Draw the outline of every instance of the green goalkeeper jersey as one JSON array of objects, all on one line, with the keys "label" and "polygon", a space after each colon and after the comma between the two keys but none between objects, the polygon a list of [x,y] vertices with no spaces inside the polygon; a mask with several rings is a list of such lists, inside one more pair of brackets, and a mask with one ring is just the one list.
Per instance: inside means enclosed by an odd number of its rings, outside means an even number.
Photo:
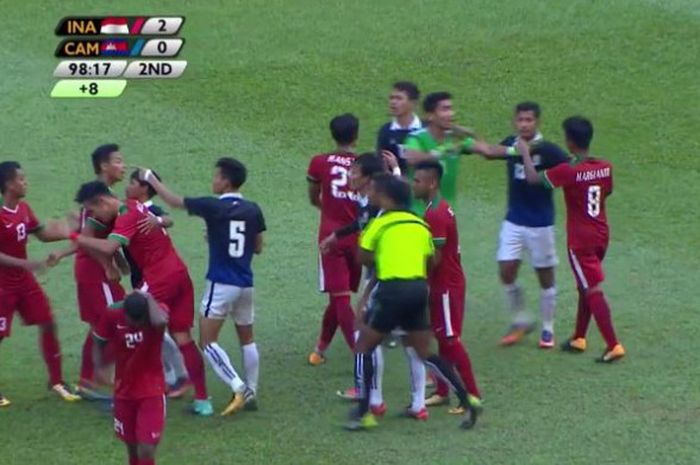
[{"label": "green goalkeeper jersey", "polygon": [[[457,182],[459,167],[459,158],[461,154],[470,153],[475,141],[472,137],[468,137],[461,140],[454,137],[449,131],[446,135],[443,142],[439,143],[427,129],[423,128],[410,134],[404,142],[404,149],[428,153],[434,156],[436,160],[440,162],[443,168],[440,195],[455,208],[457,197]],[[425,207],[414,199],[412,208],[416,214],[422,215]],[[412,180],[413,168],[408,169],[408,178]]]}]

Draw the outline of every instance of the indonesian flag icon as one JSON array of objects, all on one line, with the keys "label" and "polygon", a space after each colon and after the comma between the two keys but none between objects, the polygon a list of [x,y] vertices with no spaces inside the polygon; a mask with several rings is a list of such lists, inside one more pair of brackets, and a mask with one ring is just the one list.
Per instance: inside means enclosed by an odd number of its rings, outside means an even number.
[{"label": "indonesian flag icon", "polygon": [[110,17],[104,19],[101,21],[100,34],[129,34],[129,28],[127,18],[121,17]]}]

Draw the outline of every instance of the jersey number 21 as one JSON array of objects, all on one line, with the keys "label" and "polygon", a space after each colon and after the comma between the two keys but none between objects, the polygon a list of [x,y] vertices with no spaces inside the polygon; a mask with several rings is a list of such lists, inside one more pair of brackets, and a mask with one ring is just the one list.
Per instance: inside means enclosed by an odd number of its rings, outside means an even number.
[{"label": "jersey number 21", "polygon": [[230,221],[230,234],[229,255],[233,258],[239,258],[243,257],[245,250],[245,231],[246,223],[243,221]]}]

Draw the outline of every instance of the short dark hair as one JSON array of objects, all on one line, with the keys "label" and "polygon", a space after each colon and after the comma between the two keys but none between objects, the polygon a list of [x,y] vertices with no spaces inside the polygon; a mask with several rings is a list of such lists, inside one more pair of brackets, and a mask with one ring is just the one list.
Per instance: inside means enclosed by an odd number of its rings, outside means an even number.
[{"label": "short dark hair", "polygon": [[86,202],[94,200],[99,197],[106,196],[114,196],[114,195],[106,184],[100,181],[91,181],[80,186],[75,198],[75,202],[82,204]]},{"label": "short dark hair", "polygon": [[376,174],[383,173],[385,170],[383,159],[373,152],[368,152],[362,154],[355,159],[353,163],[354,164],[359,167],[362,176],[373,176]]},{"label": "short dark hair", "polygon": [[515,106],[515,113],[526,112],[533,112],[536,118],[539,118],[541,113],[541,108],[539,104],[533,101],[527,101],[519,103]]},{"label": "short dark hair", "polygon": [[148,300],[141,292],[132,292],[131,294],[127,295],[123,303],[124,310],[131,320],[138,321],[144,321],[148,315]]},{"label": "short dark hair", "polygon": [[563,120],[562,127],[565,133],[566,138],[575,144],[579,148],[584,149],[588,149],[594,133],[593,123],[587,118],[580,116],[573,116]]},{"label": "short dark hair", "polygon": [[444,173],[444,169],[442,165],[438,161],[432,160],[427,160],[419,162],[415,165],[414,170],[417,171],[422,170],[431,171],[437,178],[439,182],[442,178]]},{"label": "short dark hair", "polygon": [[109,162],[110,156],[113,152],[119,151],[119,146],[116,144],[105,144],[96,148],[93,152],[91,156],[94,172],[99,175],[101,171],[101,164]]},{"label": "short dark hair", "polygon": [[393,84],[392,88],[401,92],[405,93],[409,99],[409,100],[416,101],[420,98],[420,92],[416,84],[412,82],[408,81],[398,81]]},{"label": "short dark hair", "polygon": [[440,102],[452,99],[452,95],[448,92],[444,91],[429,93],[425,98],[423,102],[423,108],[424,112],[429,113],[434,112],[437,108]]},{"label": "short dark hair", "polygon": [[247,176],[247,169],[243,163],[233,158],[227,157],[222,157],[217,161],[215,166],[219,169],[223,177],[229,181],[234,188],[239,188],[246,182]]},{"label": "short dark hair", "polygon": [[374,175],[373,179],[375,190],[388,197],[401,209],[408,209],[410,206],[412,195],[410,186],[407,182],[400,178],[391,174],[385,173]]},{"label": "short dark hair", "polygon": [[[158,194],[153,187],[149,183],[139,178],[140,171],[138,169],[131,173],[130,178],[132,180],[137,180],[139,184],[143,187],[148,187],[148,198],[150,199],[156,196]],[[162,181],[161,177],[157,173],[157,172],[151,169],[151,173],[158,181]]]},{"label": "short dark hair", "polygon": [[332,137],[340,145],[349,145],[357,140],[359,131],[359,121],[357,117],[350,113],[346,113],[335,117],[331,120],[329,125]]},{"label": "short dark hair", "polygon": [[5,161],[0,164],[0,193],[4,194],[5,192],[7,183],[13,180],[17,174],[17,171],[21,169],[21,167],[19,163],[15,161]]}]

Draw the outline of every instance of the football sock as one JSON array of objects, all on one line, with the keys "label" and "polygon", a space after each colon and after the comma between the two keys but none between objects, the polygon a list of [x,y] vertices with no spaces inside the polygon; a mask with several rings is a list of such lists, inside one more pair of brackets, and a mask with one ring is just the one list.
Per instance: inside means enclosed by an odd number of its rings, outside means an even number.
[{"label": "football sock", "polygon": [[351,295],[337,295],[335,296],[331,296],[331,304],[335,311],[337,324],[339,325],[348,346],[352,350],[354,347],[354,332],[355,316],[351,304]]},{"label": "football sock", "polygon": [[411,410],[414,412],[418,412],[425,407],[426,375],[425,363],[418,356],[414,348],[406,346],[404,350],[408,360],[409,370],[409,379],[411,391]]},{"label": "football sock", "polygon": [[259,354],[256,343],[255,342],[241,346],[243,364],[244,366],[246,380],[246,384],[253,392],[257,392],[258,381],[259,377]]},{"label": "football sock", "polygon": [[169,366],[173,372],[174,376],[176,380],[187,378],[187,371],[181,355],[176,343],[172,337],[167,333],[165,332],[162,350],[164,365]]},{"label": "football sock", "polygon": [[83,344],[82,349],[80,373],[80,380],[92,382],[94,378],[93,352],[94,342],[91,329],[87,335]]},{"label": "football sock", "polygon": [[374,374],[370,388],[370,405],[375,406],[381,405],[383,401],[382,385],[384,368],[384,360],[382,347],[379,344],[372,353],[373,369]]},{"label": "football sock", "polygon": [[322,354],[326,351],[332,340],[336,331],[338,325],[337,318],[332,298],[333,297],[329,297],[330,301],[323,315],[321,331],[316,348],[316,352]]},{"label": "football sock", "polygon": [[599,329],[607,345],[607,350],[612,350],[618,343],[612,322],[610,309],[603,293],[601,292],[594,292],[594,293],[587,295],[587,303]]},{"label": "football sock", "polygon": [[585,338],[586,336],[591,317],[591,313],[585,296],[582,292],[579,292],[578,307],[576,318],[575,330],[573,338]]},{"label": "football sock", "polygon": [[513,325],[521,325],[528,324],[531,319],[525,310],[524,297],[524,292],[517,282],[512,284],[504,285],[504,289],[510,310],[513,315]]},{"label": "football sock", "polygon": [[195,392],[195,399],[200,400],[208,399],[204,363],[201,354],[193,341],[189,341],[189,342],[179,347],[181,353],[190,379],[194,386]]},{"label": "football sock", "polygon": [[214,342],[207,345],[203,349],[207,359],[218,376],[230,387],[233,392],[241,393],[245,390],[245,385],[240,377],[231,364],[228,354],[220,347],[218,343]]},{"label": "football sock", "polygon": [[540,301],[540,308],[542,320],[542,329],[554,333],[554,327],[555,309],[556,301],[556,287],[553,287],[541,290]]},{"label": "football sock", "polygon": [[140,462],[137,456],[130,456],[129,459],[129,465],[140,465]]},{"label": "football sock", "polygon": [[370,399],[370,388],[374,372],[372,364],[372,353],[362,353],[356,361],[356,377],[359,388],[359,408],[358,412],[361,416],[365,414],[369,411]]},{"label": "football sock", "polygon": [[446,361],[437,355],[433,354],[426,359],[425,362],[430,369],[438,376],[444,380],[454,391],[461,405],[468,405],[467,393],[455,371]]},{"label": "football sock", "polygon": [[463,383],[468,393],[476,397],[481,397],[480,392],[477,385],[469,355],[466,349],[459,338],[452,338],[447,341],[439,341],[440,355],[449,362],[453,364]]},{"label": "football sock", "polygon": [[55,330],[46,330],[40,329],[40,345],[42,354],[48,370],[50,383],[52,386],[63,382],[62,377],[62,367],[60,345]]},{"label": "football sock", "polygon": [[155,459],[139,459],[138,464],[139,465],[155,465]]}]

